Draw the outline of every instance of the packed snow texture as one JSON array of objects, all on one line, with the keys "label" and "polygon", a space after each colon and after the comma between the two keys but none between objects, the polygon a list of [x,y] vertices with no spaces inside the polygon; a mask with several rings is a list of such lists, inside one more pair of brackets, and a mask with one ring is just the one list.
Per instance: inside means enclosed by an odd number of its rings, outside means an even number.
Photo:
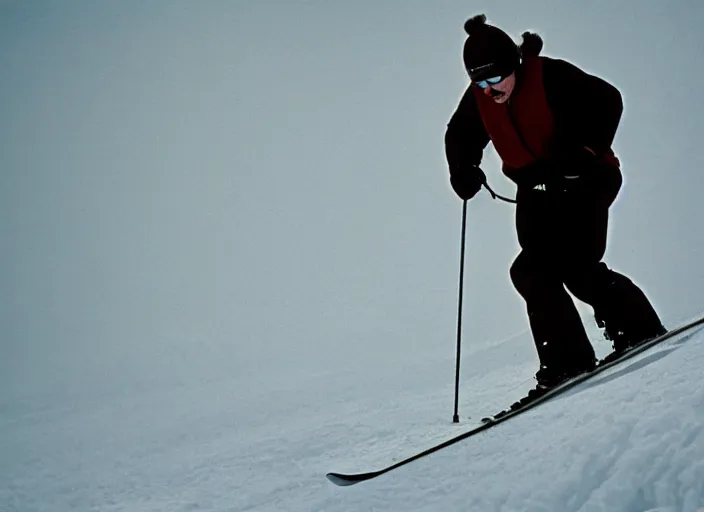
[{"label": "packed snow texture", "polygon": [[528,335],[465,353],[460,425],[451,424],[451,390],[447,361],[440,365],[405,357],[404,365],[388,365],[370,378],[322,372],[305,380],[264,374],[246,383],[236,378],[157,383],[121,393],[105,394],[88,390],[71,400],[52,400],[49,394],[33,403],[4,399],[0,433],[0,501],[3,511],[99,510],[104,511],[300,511],[370,510],[469,511],[696,511],[704,507],[704,392],[701,369],[704,365],[704,333],[678,337],[505,424],[372,481],[347,488],[334,487],[323,476],[329,470],[374,470],[472,426],[484,415],[518,397],[530,387],[533,362]]}]

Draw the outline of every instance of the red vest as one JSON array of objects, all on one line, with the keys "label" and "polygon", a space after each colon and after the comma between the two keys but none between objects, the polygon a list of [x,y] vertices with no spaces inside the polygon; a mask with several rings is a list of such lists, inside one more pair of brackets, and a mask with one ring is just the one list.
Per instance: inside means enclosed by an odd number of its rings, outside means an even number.
[{"label": "red vest", "polygon": [[[521,168],[539,159],[547,157],[555,130],[554,116],[548,102],[543,80],[543,58],[536,56],[526,56],[521,67],[521,75],[509,101],[502,104],[496,103],[480,89],[474,88],[476,101],[485,128],[498,154],[502,160],[504,172]],[[601,160],[620,168],[620,162],[611,149],[598,156]]]},{"label": "red vest", "polygon": [[502,104],[495,103],[493,99],[476,87],[474,91],[477,103],[485,128],[494,146],[504,165],[504,169],[517,169],[527,165],[544,156],[545,156],[554,132],[554,124],[553,115],[548,103],[543,82],[541,57],[526,57],[521,68],[521,74],[509,101]]}]

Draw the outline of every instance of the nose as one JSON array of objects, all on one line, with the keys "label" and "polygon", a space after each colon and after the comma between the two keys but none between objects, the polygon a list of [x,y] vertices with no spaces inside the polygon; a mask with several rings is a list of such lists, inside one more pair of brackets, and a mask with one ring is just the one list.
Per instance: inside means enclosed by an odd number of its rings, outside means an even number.
[{"label": "nose", "polygon": [[487,87],[483,89],[483,93],[486,95],[491,97],[492,95],[491,87]]}]

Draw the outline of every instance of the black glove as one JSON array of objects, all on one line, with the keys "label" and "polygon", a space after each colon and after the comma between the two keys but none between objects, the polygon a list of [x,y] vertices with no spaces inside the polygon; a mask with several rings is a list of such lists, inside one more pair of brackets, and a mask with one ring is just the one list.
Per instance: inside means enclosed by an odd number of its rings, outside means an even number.
[{"label": "black glove", "polygon": [[486,181],[486,177],[482,169],[477,166],[472,166],[468,168],[457,169],[450,173],[450,181],[452,188],[459,197],[464,200],[468,200],[472,198],[477,194],[481,187]]}]

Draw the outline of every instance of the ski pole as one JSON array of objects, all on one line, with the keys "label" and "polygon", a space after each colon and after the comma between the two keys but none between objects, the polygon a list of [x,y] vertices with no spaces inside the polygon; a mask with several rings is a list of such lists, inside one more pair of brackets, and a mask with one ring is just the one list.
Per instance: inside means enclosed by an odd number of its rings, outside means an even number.
[{"label": "ski pole", "polygon": [[461,348],[462,317],[463,303],[463,288],[464,272],[465,250],[466,226],[467,200],[463,200],[463,204],[461,234],[460,268],[459,277],[457,333],[456,362],[455,387],[455,395],[454,408],[453,423],[459,423],[458,405],[459,399],[460,358]]}]

